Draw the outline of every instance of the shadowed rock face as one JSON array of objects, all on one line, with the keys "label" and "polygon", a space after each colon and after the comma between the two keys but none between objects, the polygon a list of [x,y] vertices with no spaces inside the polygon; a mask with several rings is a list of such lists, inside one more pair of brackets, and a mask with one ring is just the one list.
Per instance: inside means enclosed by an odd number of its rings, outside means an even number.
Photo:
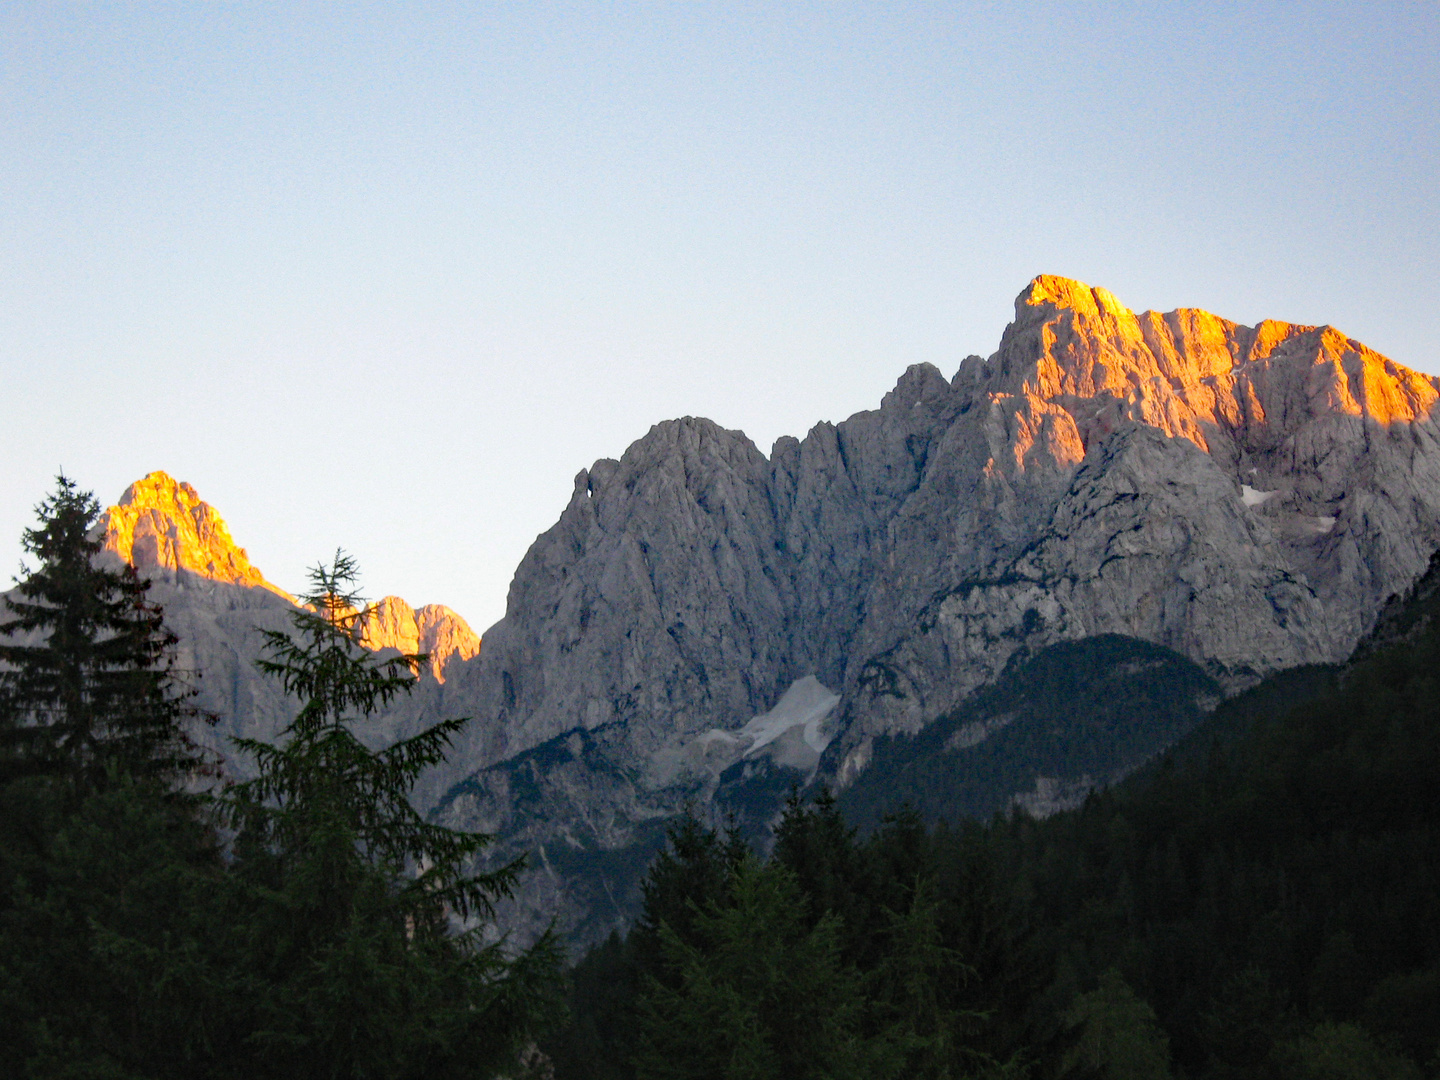
[{"label": "shadowed rock face", "polygon": [[[1277,668],[1344,657],[1390,595],[1408,586],[1440,543],[1440,456],[1435,419],[1437,380],[1402,367],[1332,329],[1268,321],[1248,328],[1198,310],[1133,314],[1107,292],[1059,277],[1037,277],[1016,300],[1015,317],[991,358],[968,357],[951,380],[927,364],[910,367],[877,409],[776,442],[768,458],[742,434],[693,417],[660,423],[624,453],[583,470],[557,523],[535,541],[514,575],[505,616],[479,643],[463,624],[386,597],[367,618],[367,642],[441,656],[415,696],[380,725],[395,735],[446,715],[474,716],[445,769],[426,780],[418,797],[453,823],[501,832],[500,853],[538,850],[545,857],[513,912],[519,927],[551,900],[575,895],[559,854],[651,850],[663,820],[691,798],[712,807],[799,776],[800,734],[751,756],[738,732],[799,684],[840,697],[805,746],[824,746],[818,774],[842,781],[861,770],[877,735],[916,731],[1024,657],[1056,644],[1116,633],[1174,650],[1232,689]],[[289,599],[264,581],[194,490],[153,473],[110,512],[111,549],[167,579],[165,603],[202,670],[217,670],[236,715],[261,719],[272,706],[244,672],[254,650],[229,623],[281,618]]]},{"label": "shadowed rock face", "polygon": [[[741,434],[692,417],[658,425],[621,457],[582,471],[559,523],[537,540],[515,575],[505,618],[487,633],[485,652],[453,678],[479,718],[451,774],[481,766],[440,808],[451,820],[500,830],[512,850],[612,852],[654,842],[653,823],[692,798],[717,806],[744,763],[711,762],[707,730],[737,731],[807,675],[840,695],[820,773],[842,782],[862,769],[876,735],[916,731],[1023,657],[1059,643],[1113,633],[1164,646],[1197,663],[1231,689],[1282,667],[1346,656],[1386,598],[1418,576],[1440,539],[1440,460],[1434,418],[1438,381],[1395,364],[1331,328],[1268,322],[1248,328],[1197,310],[1133,314],[1108,293],[1064,278],[1037,277],[1022,294],[995,355],[967,358],[950,381],[929,365],[912,366],[878,408],[776,443],[768,460]],[[515,911],[520,921],[568,888],[552,858]],[[563,751],[575,731],[594,733],[574,755]]]}]

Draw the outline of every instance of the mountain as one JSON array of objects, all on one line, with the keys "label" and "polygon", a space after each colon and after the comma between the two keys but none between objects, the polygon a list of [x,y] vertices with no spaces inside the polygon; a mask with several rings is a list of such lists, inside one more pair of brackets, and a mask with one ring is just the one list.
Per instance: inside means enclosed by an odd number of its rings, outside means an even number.
[{"label": "mountain", "polygon": [[[667,852],[647,871],[643,923],[589,951],[572,970],[568,1024],[541,1043],[560,1078],[634,1078],[642,1055],[671,1029],[687,1032],[672,1048],[700,1076],[775,1014],[795,1023],[793,969],[806,963],[800,952],[772,959],[794,936],[786,917],[826,922],[873,1018],[859,1038],[895,1031],[896,1017],[921,1002],[926,1023],[902,1027],[913,1046],[938,1029],[968,1056],[949,1070],[915,1057],[894,1075],[960,1075],[982,1056],[1025,1063],[1030,1075],[1273,1080],[1365,1077],[1420,1080],[1440,1066],[1440,749],[1440,558],[1438,554],[1415,587],[1391,603],[1347,663],[1286,669],[1220,704],[1171,750],[1080,806],[1036,820],[1028,815],[952,824],[954,811],[980,812],[1014,780],[1006,755],[1060,769],[1101,766],[1117,746],[1140,749],[1133,735],[1174,736],[1142,718],[1175,711],[1173,687],[1204,691],[1205,673],[1158,646],[1107,636],[1047,647],[914,737],[879,738],[872,763],[839,799],[787,804],[768,859],[800,896],[764,906],[725,862],[723,840],[687,821],[674,827]],[[888,798],[920,810],[877,820],[869,812]],[[658,948],[655,929],[662,918],[686,951]],[[905,955],[905,980],[888,978],[896,954]],[[717,985],[742,1015],[717,1006]]]},{"label": "mountain", "polygon": [[[254,666],[262,651],[261,629],[288,630],[297,599],[267,580],[232,539],[223,518],[189,485],[157,471],[132,484],[102,518],[105,551],[134,565],[151,580],[151,597],[164,608],[167,623],[178,636],[181,667],[194,675],[198,706],[219,718],[217,725],[198,732],[201,743],[230,761],[234,770],[245,773],[245,762],[233,758],[230,736],[270,739],[293,717],[294,704],[286,700],[275,680],[260,674]],[[478,654],[481,640],[460,616],[440,604],[414,609],[399,597],[388,596],[367,607],[362,618],[363,642],[370,648],[429,653],[429,663],[414,694],[384,718],[374,737],[391,740],[443,715],[445,674]]]},{"label": "mountain", "polygon": [[[862,773],[879,739],[913,734],[1028,657],[1060,644],[1111,634],[1171,650],[1232,693],[1284,667],[1344,659],[1389,596],[1408,587],[1440,540],[1440,461],[1434,417],[1438,380],[1401,367],[1334,329],[1268,321],[1250,328],[1195,310],[1134,315],[1107,292],[1061,278],[1037,277],[1021,295],[995,355],[967,358],[949,381],[929,365],[912,366],[878,408],[776,443],[768,459],[743,435],[694,417],[660,423],[622,455],[582,471],[558,523],[536,541],[517,570],[504,619],[487,631],[485,652],[459,676],[479,718],[451,771],[480,766],[440,801],[444,820],[499,832],[506,850],[538,853],[534,892],[519,907],[534,914],[570,895],[577,859],[597,868],[586,890],[606,903],[562,905],[564,919],[623,918],[633,882],[606,869],[631,866],[679,806],[773,808],[788,784],[826,777],[843,786]],[[823,755],[815,773],[724,741],[809,679],[839,699],[813,736]]]},{"label": "mountain", "polygon": [[626,724],[640,753],[765,712],[793,682],[809,675],[842,694],[843,745],[856,765],[869,735],[917,728],[996,676],[1018,649],[1112,632],[1162,644],[1206,666],[1233,687],[1294,663],[1343,658],[1386,597],[1417,575],[1440,537],[1440,473],[1432,419],[1437,381],[1398,366],[1333,330],[1268,322],[1253,330],[1193,310],[1135,316],[1102,290],[1042,276],[1023,293],[996,355],[969,358],[950,382],[926,364],[911,368],[878,409],[776,444],[768,461],[743,435],[691,417],[658,425],[618,461],[602,460],[577,476],[573,500],[518,568],[505,618],[492,629],[472,686],[492,724],[477,732],[473,758],[498,760],[573,728]]},{"label": "mountain", "polygon": [[[1024,289],[994,355],[967,357],[949,380],[931,365],[911,366],[877,408],[775,443],[767,457],[743,434],[694,417],[661,422],[622,455],[581,470],[557,523],[536,540],[515,572],[504,617],[478,641],[455,615],[387,599],[372,609],[369,642],[376,647],[425,645],[437,658],[413,695],[378,725],[381,738],[445,716],[473,716],[445,767],[424,779],[416,798],[449,823],[498,833],[497,856],[531,852],[537,860],[508,917],[519,930],[558,912],[564,927],[598,935],[632,911],[637,872],[673,814],[690,802],[715,819],[733,811],[758,829],[793,783],[853,784],[874,756],[946,716],[962,728],[976,692],[1009,674],[1032,719],[1017,726],[979,724],[1002,742],[954,759],[1013,762],[985,783],[1002,805],[1027,791],[1046,807],[1123,771],[1194,722],[1199,704],[1288,667],[1343,660],[1388,599],[1415,580],[1440,542],[1440,457],[1434,413],[1440,385],[1332,329],[1268,321],[1249,328],[1194,309],[1134,315],[1105,290],[1044,275]],[[194,491],[154,473],[109,513],[110,550],[146,569],[201,678],[202,702],[223,717],[220,733],[271,734],[289,711],[253,669],[257,626],[283,626],[291,599],[265,581]],[[1069,736],[1025,742],[1023,732],[1045,730],[1045,662],[1074,645],[1100,665],[1084,694],[1110,684],[1132,693],[1143,648],[1164,650],[1159,672],[1175,679],[1175,708],[1126,734],[1088,774],[1044,765]],[[1102,636],[1131,644],[1082,646]]]}]

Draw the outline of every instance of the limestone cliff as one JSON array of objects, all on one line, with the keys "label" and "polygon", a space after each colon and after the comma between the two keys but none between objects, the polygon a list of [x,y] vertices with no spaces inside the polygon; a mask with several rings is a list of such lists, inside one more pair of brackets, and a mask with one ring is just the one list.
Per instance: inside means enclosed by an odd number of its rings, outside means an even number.
[{"label": "limestone cliff", "polygon": [[1106,632],[1124,633],[1175,649],[1235,682],[1303,661],[1337,659],[1347,654],[1387,596],[1415,578],[1440,540],[1440,453],[1434,416],[1437,380],[1399,366],[1335,330],[1269,322],[1250,329],[1193,309],[1135,316],[1106,292],[1063,279],[1041,276],[1016,300],[1016,317],[990,360],[967,359],[952,384],[955,413],[916,488],[890,525],[892,559],[868,593],[860,654],[845,675],[851,714],[866,732],[913,726],[997,673],[1015,650]]},{"label": "limestone cliff", "polygon": [[[620,456],[583,469],[556,524],[536,540],[515,572],[504,617],[480,641],[455,614],[386,597],[366,613],[367,644],[432,654],[418,692],[380,723],[381,734],[399,735],[443,716],[473,716],[444,769],[425,779],[418,797],[452,823],[500,832],[499,856],[540,851],[542,864],[523,885],[513,924],[539,918],[553,899],[573,923],[614,890],[576,893],[576,860],[609,858],[630,867],[679,806],[767,808],[792,780],[855,777],[878,736],[917,731],[1017,664],[1062,643],[1115,634],[1175,651],[1231,690],[1280,667],[1342,658],[1371,624],[1386,597],[1409,586],[1440,542],[1440,385],[1332,329],[1268,321],[1249,328],[1198,310],[1133,314],[1105,290],[1046,275],[1024,289],[994,355],[967,357],[951,379],[927,364],[910,367],[877,408],[776,443],[767,457],[743,434],[694,417],[661,422]],[[155,473],[132,488],[106,522],[110,550],[157,574],[157,590],[208,688],[205,703],[245,734],[261,733],[287,710],[253,675],[254,625],[283,625],[290,600],[261,576],[194,490]]]},{"label": "limestone cliff", "polygon": [[623,723],[643,754],[723,720],[735,726],[766,710],[793,681],[809,674],[842,692],[851,745],[867,732],[913,729],[999,673],[1016,651],[1100,633],[1122,633],[1176,649],[1235,685],[1285,665],[1344,656],[1387,596],[1414,578],[1440,539],[1440,458],[1433,419],[1437,381],[1393,363],[1333,329],[1267,322],[1251,329],[1196,310],[1134,315],[1107,292],[1061,278],[1037,277],[1016,301],[1016,317],[990,359],[968,358],[952,381],[924,364],[909,370],[878,410],[777,443],[768,461],[742,434],[691,417],[658,425],[618,461],[602,460],[577,476],[574,495],[556,526],[537,540],[516,573],[506,617],[490,631],[484,656],[466,676],[485,724],[471,749],[474,760],[496,760],[571,729]]},{"label": "limestone cliff", "polygon": [[361,612],[361,642],[371,650],[396,649],[405,654],[423,654],[428,656],[428,669],[438,682],[445,682],[445,666],[453,660],[466,661],[480,653],[480,639],[461,616],[444,605],[426,605],[416,610],[398,596],[386,596]]},{"label": "limestone cliff", "polygon": [[225,523],[209,504],[201,500],[191,484],[176,481],[163,471],[153,472],[128,487],[116,505],[109,508],[104,519],[104,548],[140,570],[185,570],[213,581],[264,588],[293,602],[291,595],[265,580],[260,571],[250,563],[247,553],[233,542]]},{"label": "limestone cliff", "polygon": [[[1334,329],[1271,321],[1249,328],[1197,310],[1133,314],[1108,293],[1061,277],[1037,277],[1022,293],[995,354],[966,359],[951,380],[927,364],[910,368],[878,408],[776,443],[768,459],[742,434],[693,417],[659,424],[621,456],[582,471],[559,522],[535,542],[515,574],[505,618],[488,632],[484,652],[451,681],[479,718],[456,760],[480,768],[443,803],[450,820],[498,829],[520,850],[606,851],[654,841],[652,824],[692,797],[705,806],[759,766],[720,755],[711,731],[738,733],[807,676],[839,694],[819,772],[842,782],[863,768],[874,736],[917,730],[1024,657],[1058,643],[1114,633],[1175,650],[1233,689],[1283,666],[1344,657],[1389,595],[1408,586],[1440,543],[1440,448],[1435,420],[1438,380],[1397,365]],[[536,876],[530,906],[565,892],[564,873]],[[521,769],[529,808],[519,817],[509,794]]]}]

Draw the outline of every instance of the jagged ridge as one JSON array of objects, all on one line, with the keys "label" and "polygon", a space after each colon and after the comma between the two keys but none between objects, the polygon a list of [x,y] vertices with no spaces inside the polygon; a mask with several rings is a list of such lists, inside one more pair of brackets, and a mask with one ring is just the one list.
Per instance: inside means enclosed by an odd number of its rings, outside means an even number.
[{"label": "jagged ridge", "polygon": [[[1332,328],[1265,322],[1251,329],[1196,310],[1133,315],[1108,293],[1064,278],[1038,277],[1025,289],[994,356],[967,358],[949,381],[928,364],[911,367],[877,409],[776,442],[767,458],[742,434],[694,417],[660,423],[621,456],[579,472],[569,505],[517,568],[504,617],[470,658],[463,643],[387,730],[408,731],[421,714],[475,716],[446,771],[426,781],[426,800],[468,777],[444,811],[460,825],[503,830],[502,852],[553,842],[617,851],[687,801],[727,798],[787,767],[766,755],[736,763],[695,748],[708,731],[736,732],[806,677],[841,696],[815,743],[826,747],[819,774],[843,781],[863,768],[874,737],[918,730],[1017,661],[1054,645],[1113,633],[1175,650],[1233,689],[1281,667],[1345,657],[1389,595],[1407,587],[1440,542],[1440,460],[1434,418],[1438,382],[1382,357]],[[127,555],[176,568],[168,607],[191,621],[182,637],[226,641],[228,709],[256,725],[268,710],[238,674],[246,656],[233,627],[184,591],[184,569],[230,597],[227,618],[241,619],[238,593],[255,594],[258,575],[190,489],[135,516]],[[425,615],[387,597],[371,618],[372,645],[431,649]],[[514,817],[497,785],[522,760],[536,813]],[[605,784],[585,785],[586,737],[605,747]],[[575,743],[581,757],[559,766],[526,750]],[[275,616],[264,604],[246,600],[249,623]]]}]

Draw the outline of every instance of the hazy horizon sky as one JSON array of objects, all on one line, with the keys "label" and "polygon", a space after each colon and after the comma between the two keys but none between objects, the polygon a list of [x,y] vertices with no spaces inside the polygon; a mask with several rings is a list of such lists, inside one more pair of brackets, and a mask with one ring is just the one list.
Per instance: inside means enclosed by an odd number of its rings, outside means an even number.
[{"label": "hazy horizon sky", "polygon": [[1440,374],[1429,323],[1440,264],[1440,17],[1434,4],[1352,4],[74,4],[19,2],[0,8],[0,362],[6,466],[0,479],[0,587],[19,566],[19,535],[60,468],[109,505],[130,482],[157,468],[195,485],[270,580],[296,590],[307,567],[342,544],[359,558],[368,594],[450,604],[481,631],[502,615],[509,578],[528,545],[560,515],[578,469],[620,453],[658,421],[688,413],[746,431],[759,447],[876,405],[909,363],[931,362],[949,377],[966,354],[994,351],[1019,291],[1039,272],[1102,284],[1135,310],[1197,306],[1241,322],[1331,323],[1404,365]]}]

